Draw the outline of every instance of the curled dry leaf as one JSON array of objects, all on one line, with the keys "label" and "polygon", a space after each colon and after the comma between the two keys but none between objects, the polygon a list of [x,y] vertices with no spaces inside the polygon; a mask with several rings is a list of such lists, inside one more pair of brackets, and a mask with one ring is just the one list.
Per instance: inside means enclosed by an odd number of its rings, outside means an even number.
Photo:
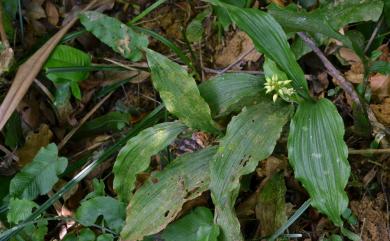
[{"label": "curled dry leaf", "polygon": [[381,104],[374,104],[370,105],[371,108],[378,120],[378,121],[386,126],[390,126],[390,98],[385,98]]},{"label": "curled dry leaf", "polygon": [[55,5],[50,1],[46,1],[45,5],[45,9],[48,21],[48,22],[54,26],[56,26],[58,24],[59,20],[59,13]]}]

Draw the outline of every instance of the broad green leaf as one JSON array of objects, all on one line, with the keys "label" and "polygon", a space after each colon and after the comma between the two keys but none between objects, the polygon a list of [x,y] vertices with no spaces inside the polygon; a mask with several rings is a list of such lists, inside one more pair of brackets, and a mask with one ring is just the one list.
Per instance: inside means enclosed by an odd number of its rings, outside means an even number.
[{"label": "broad green leaf", "polygon": [[[86,53],[78,49],[68,46],[64,45],[60,45],[55,48],[53,52],[50,56],[45,65],[45,69],[52,68],[67,67],[86,66],[90,66],[91,62],[91,57]],[[48,73],[47,77],[55,83],[67,83],[76,82],[84,80],[88,77],[89,72],[82,71],[76,72],[56,72]]]},{"label": "broad green leaf", "polygon": [[114,239],[113,235],[111,234],[106,234],[108,233],[104,234],[103,234],[97,237],[96,241],[113,241]]},{"label": "broad green leaf", "polygon": [[376,72],[386,75],[389,75],[390,73],[390,62],[380,61],[376,61],[374,62],[373,62],[369,69],[369,72],[373,73]]},{"label": "broad green leaf", "polygon": [[293,80],[292,85],[301,96],[305,98],[309,98],[307,83],[302,70],[298,64],[292,51],[287,41],[287,37],[280,25],[271,15],[257,9],[244,9],[224,4],[229,12],[231,17],[240,29],[244,31],[249,35],[257,49],[278,64],[281,69]]},{"label": "broad green leaf", "polygon": [[334,224],[340,226],[342,225],[341,215],[347,207],[348,203],[348,198],[345,189],[350,173],[350,167],[347,160],[348,150],[343,138],[344,132],[344,126],[343,121],[337,111],[336,107],[328,99],[322,99],[317,102],[305,102],[300,105],[291,122],[288,143],[289,160],[294,169],[296,178],[300,181],[311,197],[311,204],[321,212],[327,215]]},{"label": "broad green leaf", "polygon": [[17,198],[31,200],[35,199],[38,195],[43,195],[49,192],[58,180],[58,176],[65,171],[68,162],[66,158],[62,157],[58,157],[58,150],[56,144],[50,144],[46,147],[40,149],[40,150],[31,163],[28,164],[18,173],[15,176],[11,181],[10,186],[10,196]]},{"label": "broad green leaf", "polygon": [[265,60],[263,66],[264,74],[267,78],[271,78],[274,74],[275,75],[281,80],[286,80],[288,79],[286,74],[278,68],[278,67],[275,62],[268,58],[265,58]]},{"label": "broad green leaf", "polygon": [[102,197],[95,197],[82,202],[80,207],[76,210],[76,218],[79,223],[85,226],[91,226],[96,223],[98,216],[102,215],[108,227],[112,229],[117,232],[119,232],[123,226],[125,215],[125,208],[124,204],[117,200],[111,197],[106,196]]},{"label": "broad green leaf", "polygon": [[119,131],[129,124],[130,120],[130,114],[121,112],[110,112],[104,115],[87,122],[83,125],[81,127],[76,133],[74,137],[75,138],[85,137],[109,131]]},{"label": "broad green leaf", "polygon": [[329,21],[323,11],[315,11],[309,12],[303,11],[297,8],[296,5],[292,4],[287,7],[283,8],[273,4],[269,8],[269,13],[284,27],[288,29],[288,31],[296,31],[294,32],[304,31],[312,33],[320,33],[324,35],[338,40],[342,42],[346,47],[352,48],[352,42],[346,37],[337,32],[337,29],[332,28]]},{"label": "broad green leaf", "polygon": [[209,181],[209,164],[216,152],[216,148],[208,148],[197,152],[185,154],[174,160],[162,171],[157,173],[153,173],[146,182],[134,195],[127,208],[127,212],[126,223],[121,233],[122,240],[142,240],[144,236],[154,234],[164,229],[173,220],[180,211],[184,203],[195,198],[208,189]]},{"label": "broad green leaf", "polygon": [[216,125],[211,118],[210,109],[205,100],[201,97],[195,81],[181,66],[168,59],[168,58],[152,50],[148,49],[146,51],[148,64],[151,71],[151,75],[154,87],[159,91],[161,99],[163,100],[167,110],[178,117],[182,121],[191,128],[204,130],[210,132],[218,132]]},{"label": "broad green leaf", "polygon": [[227,128],[226,136],[222,139],[216,155],[215,160],[211,165],[211,180],[210,187],[213,201],[215,205],[215,221],[220,227],[222,231],[222,240],[243,240],[240,230],[240,225],[234,210],[235,201],[239,193],[241,177],[254,171],[259,161],[265,159],[272,153],[277,140],[292,111],[292,106],[280,102],[274,103],[270,100],[243,110],[241,113],[232,119]]},{"label": "broad green leaf", "polygon": [[384,15],[384,19],[388,27],[389,25],[390,27],[390,1],[386,0],[384,2],[384,9],[383,7]]},{"label": "broad green leaf", "polygon": [[37,224],[32,224],[25,226],[20,234],[11,238],[11,241],[22,241],[20,240],[27,241],[41,241],[45,240],[45,237],[48,231],[48,227],[47,226],[48,222],[45,220],[40,219],[42,220],[37,220]]},{"label": "broad green leaf", "polygon": [[171,122],[159,124],[144,130],[135,137],[129,140],[125,146],[120,150],[113,168],[114,178],[113,186],[118,195],[119,199],[125,202],[129,201],[132,195],[132,192],[135,187],[136,176],[149,167],[151,157],[156,154],[171,143],[172,141],[187,127],[180,122],[176,121],[177,122]]},{"label": "broad green leaf", "polygon": [[21,119],[19,114],[20,113],[14,112],[6,124],[4,130],[4,134],[5,144],[12,149],[16,149],[22,142],[24,138],[23,136],[23,132],[21,124]]},{"label": "broad green leaf", "polygon": [[377,21],[381,15],[384,5],[383,0],[345,0],[339,1],[330,2],[314,12],[318,14],[321,13],[325,15],[327,20],[331,24],[334,29],[339,29],[343,27],[348,24],[353,23],[365,21]]},{"label": "broad green leaf", "polygon": [[242,73],[228,73],[226,74],[219,75],[199,85],[199,90],[201,95],[209,105],[213,116],[219,117],[228,115],[232,112],[239,112],[244,106],[253,104],[255,102],[260,98],[260,94],[264,88],[264,76],[258,76]]},{"label": "broad green leaf", "polygon": [[94,35],[101,41],[109,46],[116,52],[120,54],[124,57],[132,61],[138,61],[143,57],[141,50],[148,46],[148,41],[147,37],[143,34],[138,33],[133,30],[132,29],[115,18],[110,17],[98,12],[91,11],[87,11],[80,15],[80,20],[83,26],[90,32]]},{"label": "broad green leaf", "polygon": [[171,224],[164,230],[161,236],[165,241],[184,241],[182,240],[191,241],[216,241],[219,234],[219,228],[213,222],[213,215],[211,211],[207,208],[203,207],[198,207],[187,215]]},{"label": "broad green leaf", "polygon": [[95,197],[102,196],[106,196],[105,189],[105,185],[103,180],[99,180],[95,178],[92,181],[92,183],[94,191],[90,192],[86,195],[82,201],[84,201]]},{"label": "broad green leaf", "polygon": [[9,204],[9,210],[7,214],[7,220],[8,222],[13,224],[17,224],[25,219],[32,213],[32,209],[36,207],[38,207],[38,205],[32,201],[28,200],[19,199],[11,198]]},{"label": "broad green leaf", "polygon": [[62,241],[95,241],[95,234],[91,229],[87,228],[83,228],[77,235],[74,233],[69,233],[64,237]]},{"label": "broad green leaf", "polygon": [[256,218],[260,221],[261,229],[261,236],[270,236],[287,221],[286,208],[285,202],[286,188],[284,180],[283,174],[277,173],[271,177],[260,191],[259,195],[257,199],[256,212]]}]

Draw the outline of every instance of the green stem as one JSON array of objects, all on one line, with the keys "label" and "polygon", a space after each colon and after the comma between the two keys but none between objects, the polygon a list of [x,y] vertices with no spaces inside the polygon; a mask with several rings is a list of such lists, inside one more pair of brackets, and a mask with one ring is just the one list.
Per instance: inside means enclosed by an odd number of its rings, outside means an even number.
[{"label": "green stem", "polygon": [[128,24],[132,25],[133,24],[134,24],[143,18],[151,12],[162,4],[166,2],[168,0],[158,0],[147,8],[142,12],[131,20]]}]

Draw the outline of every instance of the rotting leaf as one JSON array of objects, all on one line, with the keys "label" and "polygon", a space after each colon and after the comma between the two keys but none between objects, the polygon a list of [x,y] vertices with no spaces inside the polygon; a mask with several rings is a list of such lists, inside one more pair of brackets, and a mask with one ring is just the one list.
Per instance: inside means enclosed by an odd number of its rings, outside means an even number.
[{"label": "rotting leaf", "polygon": [[147,181],[134,195],[127,208],[127,212],[126,223],[121,233],[122,240],[143,240],[144,236],[154,234],[164,229],[177,215],[186,201],[191,200],[199,196],[208,189],[209,181],[209,164],[217,150],[214,146],[197,152],[184,154],[170,163],[163,171],[156,173],[152,173],[152,175]]},{"label": "rotting leaf", "polygon": [[148,168],[151,157],[170,144],[176,137],[176,136],[187,127],[177,120],[176,122],[170,122],[159,124],[144,130],[135,137],[129,140],[125,146],[120,150],[113,168],[114,177],[114,181],[113,185],[114,189],[117,193],[120,200],[128,202],[132,196],[132,192],[135,187],[136,175]]},{"label": "rotting leaf", "polygon": [[261,227],[261,236],[263,237],[271,235],[280,227],[287,221],[286,208],[285,201],[286,187],[284,182],[284,178],[282,173],[277,173],[270,177],[264,187],[260,190],[257,201],[256,210],[256,215],[257,219],[259,219]]},{"label": "rotting leaf", "polygon": [[240,224],[235,214],[234,205],[239,192],[241,177],[254,171],[259,161],[265,159],[272,153],[277,140],[292,111],[292,106],[284,103],[277,102],[276,104],[270,100],[244,109],[239,115],[234,117],[228,126],[226,136],[222,139],[216,155],[215,160],[211,165],[211,181],[210,188],[213,201],[215,205],[215,221],[220,227],[222,231],[222,240],[243,240],[240,230]]}]

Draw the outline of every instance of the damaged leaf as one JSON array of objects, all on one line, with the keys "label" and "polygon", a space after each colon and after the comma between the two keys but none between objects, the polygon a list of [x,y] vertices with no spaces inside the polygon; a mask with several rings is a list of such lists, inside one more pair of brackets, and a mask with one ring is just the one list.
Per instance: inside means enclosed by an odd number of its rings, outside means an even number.
[{"label": "damaged leaf", "polygon": [[240,179],[242,176],[253,172],[260,161],[268,157],[272,153],[277,140],[281,134],[282,128],[286,123],[292,111],[292,106],[277,102],[277,105],[270,100],[243,110],[241,113],[232,119],[227,128],[226,136],[222,139],[216,155],[215,160],[211,165],[211,179],[210,188],[215,206],[215,221],[220,227],[222,231],[222,240],[243,240],[240,230],[240,224],[235,214],[234,205],[240,189]]},{"label": "damaged leaf", "polygon": [[135,32],[134,30],[121,22],[115,18],[110,17],[105,15],[98,12],[88,11],[80,15],[80,20],[82,24],[86,29],[94,35],[101,41],[109,46],[116,52],[120,54],[124,57],[132,61],[138,61],[143,57],[141,50],[148,46],[148,38],[143,34]]},{"label": "damaged leaf", "polygon": [[212,147],[197,152],[184,154],[170,163],[163,171],[152,174],[147,181],[134,195],[127,208],[127,212],[126,223],[121,233],[122,240],[143,240],[144,236],[154,234],[164,229],[173,220],[180,211],[184,203],[195,198],[208,189],[209,181],[209,164],[216,152],[216,148]]}]

